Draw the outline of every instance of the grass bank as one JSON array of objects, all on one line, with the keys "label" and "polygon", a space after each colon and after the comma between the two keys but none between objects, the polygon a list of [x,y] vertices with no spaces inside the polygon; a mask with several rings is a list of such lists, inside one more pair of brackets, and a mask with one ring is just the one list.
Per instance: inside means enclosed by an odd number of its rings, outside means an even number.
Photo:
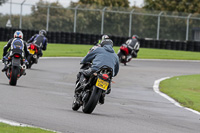
[{"label": "grass bank", "polygon": [[53,133],[55,132],[39,129],[40,128],[25,127],[13,126],[7,125],[9,124],[0,123],[0,133]]},{"label": "grass bank", "polygon": [[183,106],[186,107],[191,108],[200,112],[200,79],[200,75],[188,75],[186,76],[179,76],[168,79],[161,82],[159,87],[161,92],[165,93],[174,99],[178,102]]},{"label": "grass bank", "polygon": [[[138,58],[143,59],[169,59],[188,60],[200,60],[200,53],[198,52],[179,51],[171,50],[167,50],[144,48],[140,48],[140,50],[138,54]],[[82,57],[86,55],[88,51],[93,45],[84,45],[62,44],[49,44],[47,50],[48,51],[44,51],[44,56],[47,57],[63,56],[67,56]],[[116,53],[118,52],[119,48],[119,46],[114,46],[114,49]]]},{"label": "grass bank", "polygon": [[[200,60],[200,53],[198,52],[179,51],[171,50],[154,49],[146,48],[140,48],[140,50],[138,54],[138,58],[143,59],[169,59],[188,60]],[[44,57],[82,57],[86,55],[88,51],[93,45],[84,45],[66,44],[48,44],[47,49],[47,50],[42,53],[44,53]],[[0,55],[2,55],[4,44],[5,46],[6,42],[0,42]],[[115,46],[114,49],[116,53],[119,49],[119,46]],[[2,58],[1,56],[0,58]]]}]

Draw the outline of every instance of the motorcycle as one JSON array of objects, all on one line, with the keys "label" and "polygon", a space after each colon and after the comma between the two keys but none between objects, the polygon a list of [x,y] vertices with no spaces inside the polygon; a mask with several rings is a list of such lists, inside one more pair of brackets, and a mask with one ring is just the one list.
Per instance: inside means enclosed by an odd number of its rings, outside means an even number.
[{"label": "motorcycle", "polygon": [[126,63],[131,61],[132,58],[127,59],[129,54],[129,51],[126,44],[122,44],[122,45],[119,50],[117,56],[118,54],[119,60],[119,61],[125,65],[126,65]]},{"label": "motorcycle", "polygon": [[31,68],[34,63],[37,64],[39,57],[38,52],[39,54],[39,46],[38,46],[35,44],[31,43],[30,45],[29,43],[28,49],[30,54],[27,58],[28,63],[27,68]]},{"label": "motorcycle", "polygon": [[[109,88],[111,83],[112,77],[112,68],[111,68],[107,66],[102,66],[99,70],[93,73],[90,77],[86,79],[84,78],[85,82],[82,82],[82,81],[81,77],[77,81],[76,85],[74,98],[72,106],[72,108],[75,112],[76,111],[82,106],[82,111],[89,114],[92,113],[96,106],[99,100],[99,103],[102,96],[105,96],[106,92],[111,88]],[[82,69],[86,69],[90,67],[90,65],[86,64],[85,64],[80,68]],[[82,76],[84,77],[83,75]]]},{"label": "motorcycle", "polygon": [[9,80],[9,84],[13,86],[15,86],[17,84],[17,80],[23,75],[25,75],[26,64],[25,66],[24,61],[26,60],[22,58],[22,54],[19,52],[13,52],[13,54],[9,56],[7,60],[5,61],[5,65],[6,64],[8,68],[5,72],[5,74]]}]

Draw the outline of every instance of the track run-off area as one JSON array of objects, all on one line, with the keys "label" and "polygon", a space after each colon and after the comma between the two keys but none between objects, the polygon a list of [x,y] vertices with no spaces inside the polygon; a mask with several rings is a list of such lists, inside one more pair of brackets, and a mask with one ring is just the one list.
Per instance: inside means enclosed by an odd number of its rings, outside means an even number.
[{"label": "track run-off area", "polygon": [[200,130],[200,115],[189,110],[175,106],[172,102],[155,92],[154,85],[155,81],[164,77],[170,77],[182,75],[200,74],[200,61],[158,60],[134,59],[126,66],[120,63],[120,69],[119,74],[115,77],[113,79],[112,89],[110,94],[106,96],[104,105],[98,104],[92,114],[84,114],[80,108],[77,112],[71,109],[73,99],[76,76],[79,70],[81,58],[69,57],[64,58],[41,58],[38,63],[33,65],[31,69],[26,70],[27,75],[21,77],[18,81],[17,86],[10,86],[9,82],[4,73],[0,73],[0,118],[10,120],[29,125],[43,128],[65,133],[131,133],[184,133],[198,133]]}]

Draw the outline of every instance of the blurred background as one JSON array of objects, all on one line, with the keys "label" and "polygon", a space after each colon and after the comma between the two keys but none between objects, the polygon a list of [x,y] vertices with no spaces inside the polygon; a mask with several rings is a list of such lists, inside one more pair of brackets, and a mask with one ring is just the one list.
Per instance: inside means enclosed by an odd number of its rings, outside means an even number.
[{"label": "blurred background", "polygon": [[158,40],[162,39],[186,41],[184,40],[199,41],[200,39],[200,5],[198,4],[198,0],[173,0],[169,1],[151,0],[80,0],[11,0],[0,0],[0,27],[3,28],[7,27],[8,28],[22,29],[37,30],[44,29],[48,31],[59,32],[70,32],[77,33],[96,34],[100,35],[105,34],[125,37],[129,37],[135,34],[142,38],[150,38]]}]

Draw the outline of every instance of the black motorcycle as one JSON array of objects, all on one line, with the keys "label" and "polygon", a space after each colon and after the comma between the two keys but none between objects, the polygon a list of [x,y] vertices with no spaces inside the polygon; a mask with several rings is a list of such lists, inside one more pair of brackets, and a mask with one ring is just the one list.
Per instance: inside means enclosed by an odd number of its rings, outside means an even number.
[{"label": "black motorcycle", "polygon": [[[105,96],[106,92],[111,89],[109,88],[112,80],[112,72],[113,74],[112,68],[111,68],[107,66],[102,66],[99,70],[95,72],[88,78],[84,78],[85,82],[80,81],[82,80],[81,78],[77,80],[75,91],[74,100],[72,105],[72,109],[75,111],[77,111],[82,105],[82,111],[89,114],[92,113],[95,108],[97,104],[100,100],[102,96]],[[90,65],[86,64],[85,64],[80,68],[82,69],[86,69],[90,67]]]},{"label": "black motorcycle", "polygon": [[12,53],[5,62],[5,63],[7,66],[7,70],[5,72],[6,75],[9,80],[9,84],[15,86],[17,84],[17,80],[23,75],[25,75],[24,72],[25,74],[26,65],[22,62],[24,62],[24,59],[22,57],[22,53],[17,51],[18,50],[12,52]]}]

